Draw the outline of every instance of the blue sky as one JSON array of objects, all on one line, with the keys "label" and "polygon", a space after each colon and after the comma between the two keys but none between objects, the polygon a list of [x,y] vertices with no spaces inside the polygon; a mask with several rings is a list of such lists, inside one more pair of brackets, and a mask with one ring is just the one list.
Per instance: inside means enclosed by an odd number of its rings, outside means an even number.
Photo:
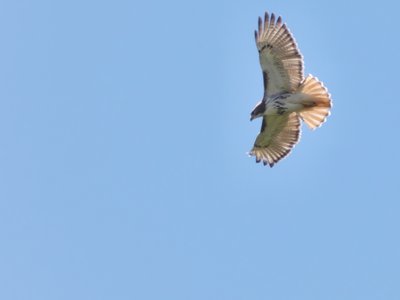
[{"label": "blue sky", "polygon": [[[0,2],[0,230],[0,298],[16,300],[91,299],[189,300],[324,299],[400,299],[399,138],[398,113],[400,106],[397,93],[400,44],[398,37],[398,5],[393,1],[233,1],[76,1],[15,0]],[[322,127],[313,132],[304,127],[301,141],[289,156],[271,169],[261,166],[246,156],[260,128],[260,121],[249,122],[249,113],[262,94],[262,78],[253,36],[258,18],[266,10],[281,15],[293,33],[305,58],[305,71],[319,77],[330,90],[334,103],[331,116]]]}]

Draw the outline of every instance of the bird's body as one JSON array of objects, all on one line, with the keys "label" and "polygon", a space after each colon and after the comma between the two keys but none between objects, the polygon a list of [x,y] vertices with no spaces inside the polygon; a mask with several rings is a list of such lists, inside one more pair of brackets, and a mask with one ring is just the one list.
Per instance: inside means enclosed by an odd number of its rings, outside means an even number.
[{"label": "bird's body", "polygon": [[266,12],[264,22],[259,18],[258,31],[255,32],[256,43],[259,54],[260,62],[263,73],[264,85],[264,96],[251,113],[251,120],[259,117],[263,118],[261,130],[249,155],[255,155],[257,162],[262,162],[271,166],[287,155],[300,138],[300,118],[312,129],[319,127],[330,113],[331,103],[330,94],[321,82],[310,74],[304,79],[303,68],[303,59],[290,32],[282,21],[280,16],[276,21],[273,13],[270,18]]},{"label": "bird's body", "polygon": [[299,93],[283,93],[281,94],[275,95],[266,99],[266,110],[264,114],[265,116],[272,115],[281,115],[285,113],[298,112],[303,108],[302,102],[306,96]]}]

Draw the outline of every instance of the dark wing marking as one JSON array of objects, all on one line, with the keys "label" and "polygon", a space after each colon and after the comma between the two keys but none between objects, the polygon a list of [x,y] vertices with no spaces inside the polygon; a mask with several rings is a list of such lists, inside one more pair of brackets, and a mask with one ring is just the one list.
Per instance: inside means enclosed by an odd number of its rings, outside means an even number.
[{"label": "dark wing marking", "polygon": [[267,73],[263,71],[263,76],[264,92],[264,99],[266,99],[267,95],[266,93],[268,85],[268,75]]}]

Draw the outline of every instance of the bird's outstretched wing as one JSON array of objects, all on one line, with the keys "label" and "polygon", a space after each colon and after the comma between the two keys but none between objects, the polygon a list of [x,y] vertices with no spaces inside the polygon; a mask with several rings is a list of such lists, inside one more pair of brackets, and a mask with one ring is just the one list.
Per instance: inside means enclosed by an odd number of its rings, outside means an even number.
[{"label": "bird's outstretched wing", "polygon": [[253,148],[249,154],[256,157],[256,162],[262,161],[264,165],[268,164],[271,168],[276,163],[287,155],[298,141],[300,137],[300,120],[298,115],[295,113],[280,115],[274,115],[264,116],[261,131],[257,137]]},{"label": "bird's outstretched wing", "polygon": [[282,22],[281,16],[276,21],[274,13],[269,17],[268,13],[265,13],[264,23],[260,17],[258,21],[258,31],[255,31],[255,35],[256,43],[259,53],[260,62],[263,73],[265,95],[272,95],[283,92],[292,92],[297,88],[304,78],[303,69],[303,60],[296,43],[288,28]]}]

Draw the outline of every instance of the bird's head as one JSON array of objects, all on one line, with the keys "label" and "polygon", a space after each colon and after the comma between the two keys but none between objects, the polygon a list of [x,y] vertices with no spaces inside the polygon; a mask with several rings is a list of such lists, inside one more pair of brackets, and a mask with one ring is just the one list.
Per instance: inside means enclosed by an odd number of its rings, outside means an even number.
[{"label": "bird's head", "polygon": [[264,100],[260,100],[262,101],[258,102],[254,108],[251,113],[250,121],[254,120],[255,119],[263,116],[265,112],[266,108],[266,104]]}]

